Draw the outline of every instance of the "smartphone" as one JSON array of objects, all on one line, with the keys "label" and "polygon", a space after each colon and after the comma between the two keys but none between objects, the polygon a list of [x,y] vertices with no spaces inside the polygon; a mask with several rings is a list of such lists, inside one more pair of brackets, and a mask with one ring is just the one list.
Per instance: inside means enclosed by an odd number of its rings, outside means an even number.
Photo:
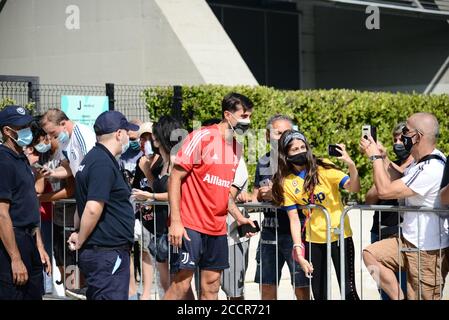
[{"label": "smartphone", "polygon": [[38,163],[37,162],[32,165],[32,166],[37,169],[41,170],[45,168],[44,167]]},{"label": "smartphone", "polygon": [[265,179],[261,181],[260,182],[260,187],[269,186],[271,182],[271,180],[269,179]]},{"label": "smartphone", "polygon": [[341,157],[342,155],[341,150],[339,146],[335,144],[330,144],[332,145],[328,145],[328,152],[329,156]]},{"label": "smartphone", "polygon": [[259,226],[258,221],[254,220],[253,223],[254,223],[256,227],[255,228],[253,227],[249,224],[245,224],[238,226],[237,230],[240,237],[244,237],[248,232],[253,233],[261,231]]},{"label": "smartphone", "polygon": [[363,125],[362,128],[362,137],[367,140],[370,135],[376,143],[377,141],[377,131],[376,127],[369,125]]}]

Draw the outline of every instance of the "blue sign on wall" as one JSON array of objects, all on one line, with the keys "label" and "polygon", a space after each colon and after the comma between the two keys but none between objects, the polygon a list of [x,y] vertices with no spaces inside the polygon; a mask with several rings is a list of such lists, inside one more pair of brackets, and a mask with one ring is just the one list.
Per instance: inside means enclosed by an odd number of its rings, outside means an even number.
[{"label": "blue sign on wall", "polygon": [[62,95],[61,98],[61,109],[67,116],[70,120],[87,125],[93,128],[96,118],[103,112],[109,110],[108,101],[108,96],[82,96]]}]

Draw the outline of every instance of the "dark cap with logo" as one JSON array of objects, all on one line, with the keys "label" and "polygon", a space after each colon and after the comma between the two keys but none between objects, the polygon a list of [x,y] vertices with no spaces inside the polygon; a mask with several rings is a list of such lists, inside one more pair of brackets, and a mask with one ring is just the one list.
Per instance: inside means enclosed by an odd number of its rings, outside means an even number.
[{"label": "dark cap with logo", "polygon": [[0,127],[7,126],[15,126],[20,127],[28,125],[33,119],[33,118],[25,108],[21,106],[15,105],[6,105],[3,110],[0,111]]},{"label": "dark cap with logo", "polygon": [[138,131],[140,127],[127,121],[126,117],[121,113],[117,111],[106,111],[99,115],[95,122],[94,126],[94,130],[97,136],[103,135],[107,134],[112,133],[120,129],[128,130],[133,131]]}]

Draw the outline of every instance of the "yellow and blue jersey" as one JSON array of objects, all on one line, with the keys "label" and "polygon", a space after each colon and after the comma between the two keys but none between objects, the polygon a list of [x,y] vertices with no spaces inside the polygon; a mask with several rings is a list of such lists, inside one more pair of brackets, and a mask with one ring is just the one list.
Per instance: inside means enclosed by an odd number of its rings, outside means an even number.
[{"label": "yellow and blue jersey", "polygon": [[[328,210],[331,220],[332,228],[339,227],[343,206],[340,193],[340,190],[349,179],[349,176],[337,169],[326,169],[320,166],[318,167],[319,183],[315,188],[313,197],[315,204],[323,206]],[[287,211],[297,208],[297,205],[306,205],[310,203],[310,195],[304,191],[304,180],[307,172],[304,170],[296,174],[291,174],[285,178],[283,183],[284,197],[283,209]],[[326,243],[326,218],[320,209],[314,209],[311,216],[306,225],[306,240],[313,243]],[[352,236],[352,231],[350,225],[348,216],[346,216],[344,229],[345,234],[345,238]],[[331,235],[331,241],[337,241],[340,237],[332,232]],[[304,210],[304,214],[308,215],[308,210]]]}]

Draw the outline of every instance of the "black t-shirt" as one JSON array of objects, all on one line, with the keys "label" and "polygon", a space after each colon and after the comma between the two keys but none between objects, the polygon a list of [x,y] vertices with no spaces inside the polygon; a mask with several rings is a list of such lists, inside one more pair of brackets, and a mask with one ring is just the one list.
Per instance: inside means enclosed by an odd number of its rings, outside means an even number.
[{"label": "black t-shirt", "polygon": [[[270,209],[264,211],[264,219],[261,225],[266,228],[274,228],[278,225],[278,232],[284,234],[290,234],[290,222],[288,217],[288,213],[284,210],[280,209],[277,210],[277,221],[276,218],[276,210]],[[276,171],[275,167],[270,165],[273,161],[270,156],[270,151],[267,154],[260,158],[258,162],[256,167],[254,187],[258,188],[262,187],[261,182],[265,180],[270,180],[271,182],[273,176]],[[300,209],[299,214],[302,226],[304,223],[305,217]]]},{"label": "black t-shirt", "polygon": [[92,200],[103,202],[105,203],[102,214],[95,228],[85,244],[111,247],[132,244],[134,240],[134,214],[132,206],[129,200],[131,191],[119,167],[118,163],[112,154],[101,144],[97,143],[88,153],[83,160],[76,175],[76,197],[78,212],[81,218],[87,201]]},{"label": "black t-shirt", "polygon": [[[168,218],[168,206],[158,205],[148,208],[142,208],[142,223],[145,228],[149,231],[154,234],[154,223],[156,222],[156,233],[160,235],[168,232],[168,226],[167,222]],[[156,161],[151,168],[151,174],[154,178],[153,183],[151,188],[148,184],[146,188],[139,188],[139,189],[156,193],[164,193],[168,191],[168,175],[160,176],[163,168],[164,164],[162,157],[159,157]],[[145,183],[141,181],[140,183],[136,182],[138,184],[142,187],[146,185],[146,177],[141,179],[145,179]],[[138,174],[137,169],[136,171],[136,177]],[[137,186],[132,186],[137,189]],[[143,173],[142,171],[142,175],[145,176]],[[154,218],[156,215],[156,220]]]},{"label": "black t-shirt", "polygon": [[[163,166],[163,159],[159,155],[159,157],[151,168],[151,173],[154,178],[152,186],[150,186],[144,174],[138,165],[141,159],[137,161],[135,177],[133,184],[133,188],[135,188],[149,192],[160,193],[164,193],[168,191],[168,175],[160,176]],[[155,228],[154,223],[156,223],[156,234],[163,234],[168,232],[168,226],[167,222],[168,218],[168,206],[156,205],[157,206],[145,208],[137,207],[136,218],[139,219],[142,214],[142,224],[147,230],[154,234],[155,232]],[[156,215],[156,220],[153,219]]]},{"label": "black t-shirt", "polygon": [[[398,212],[384,212],[380,217],[380,212],[376,210],[373,217],[373,224],[371,230],[372,233],[379,234],[379,216],[380,218],[380,224],[382,228],[381,231],[382,239],[392,235],[398,233],[398,222],[402,222],[402,218]],[[383,205],[398,206],[398,199],[389,199],[387,200],[379,200],[375,205]],[[401,161],[397,160],[393,162],[397,165],[401,165]]]},{"label": "black t-shirt", "polygon": [[[149,185],[146,177],[139,165],[140,160],[146,156],[142,156],[137,160],[136,164],[136,168],[133,182],[132,187],[133,188],[139,189],[145,191],[151,191],[152,189],[150,185]],[[163,162],[162,157],[159,156],[158,158],[151,168],[151,174],[155,177],[161,173]]]},{"label": "black t-shirt", "polygon": [[9,212],[12,221],[13,227],[34,227],[39,226],[40,220],[39,203],[35,189],[35,179],[32,170],[26,157],[24,154],[17,154],[12,150],[0,144],[0,165],[1,171],[0,186],[0,199],[8,201],[10,205]]},{"label": "black t-shirt", "polygon": [[[154,206],[156,225],[156,233],[160,235],[168,232],[168,206],[164,205],[157,205]],[[154,180],[153,185],[153,193],[164,193],[168,191],[168,182],[169,174],[163,176],[157,175]],[[155,223],[151,222],[148,229],[150,232],[154,234],[154,224]]]}]

